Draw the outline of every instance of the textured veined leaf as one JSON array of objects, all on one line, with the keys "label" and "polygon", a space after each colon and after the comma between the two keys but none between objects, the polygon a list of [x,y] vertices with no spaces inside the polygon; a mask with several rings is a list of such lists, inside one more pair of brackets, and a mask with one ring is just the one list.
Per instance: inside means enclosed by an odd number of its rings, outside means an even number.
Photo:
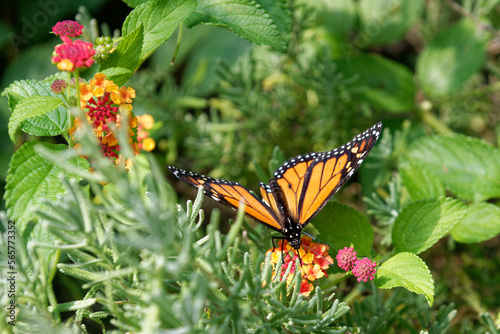
[{"label": "textured veined leaf", "polygon": [[[61,153],[67,149],[66,145],[58,145],[40,142],[27,142],[16,151],[11,160],[6,180],[5,195],[6,205],[8,216],[12,219],[19,219],[20,217],[27,216],[35,209],[41,206],[44,199],[51,200],[56,200],[57,195],[66,191],[58,179],[58,175],[63,172],[67,177],[76,176],[64,170],[61,166],[55,165],[50,161],[38,154],[35,150],[35,145],[41,145],[47,150],[52,153]],[[68,162],[78,168],[84,170],[88,169],[88,164],[85,159],[78,157],[73,157]]]},{"label": "textured veined leaf", "polygon": [[[21,123],[21,130],[27,133],[38,136],[54,136],[59,135],[68,128],[68,111],[62,106],[60,106],[55,109],[43,115],[27,119]],[[19,102],[27,97],[37,96],[54,97],[58,96],[50,90],[50,84],[56,79],[55,77],[41,82],[33,80],[17,81],[8,86],[2,94],[8,98],[10,110],[14,110]]]},{"label": "textured veined leaf", "polygon": [[467,211],[466,205],[460,201],[450,198],[438,198],[413,202],[404,208],[395,221],[392,231],[392,238],[395,253],[404,252],[409,252],[418,254],[429,248],[449,232],[451,228],[463,218]]},{"label": "textured veined leaf", "polygon": [[255,0],[255,2],[261,5],[264,10],[268,13],[270,17],[276,25],[281,35],[282,39],[288,43],[290,36],[292,28],[292,19],[288,1],[284,0]]},{"label": "textured veined leaf", "polygon": [[44,115],[53,110],[62,104],[62,100],[57,97],[43,96],[31,96],[23,99],[17,104],[11,115],[8,126],[9,130],[9,135],[11,139],[14,143],[16,142],[15,138],[15,134],[17,129],[22,122],[30,118]]},{"label": "textured veined leaf", "polygon": [[445,196],[445,190],[441,181],[424,167],[426,166],[424,165],[408,159],[400,163],[398,170],[399,170],[404,184],[414,201],[433,198],[441,197]]},{"label": "textured veined leaf", "polygon": [[477,243],[485,241],[497,236],[500,232],[500,207],[490,203],[481,202],[479,203],[472,203],[469,207],[467,214],[455,225],[451,231],[452,237],[457,241],[463,243]]},{"label": "textured veined leaf", "polygon": [[144,30],[142,24],[133,31],[124,37],[113,52],[109,55],[107,59],[102,62],[99,68],[99,72],[103,72],[104,70],[113,68],[114,70],[104,74],[106,74],[107,79],[111,80],[118,85],[122,85],[130,78],[137,68],[140,63],[140,59],[144,36],[143,31]]},{"label": "textured veined leaf", "polygon": [[[255,44],[260,45],[264,44],[282,52],[286,51],[286,42],[282,37],[279,28],[266,8],[251,0],[233,1],[235,0],[200,0],[196,9],[186,22],[186,26],[191,27],[200,24],[211,24],[227,27],[239,36]],[[280,22],[280,28],[284,30],[287,23]],[[283,16],[281,10],[279,16]],[[276,19],[279,17],[274,14]]]},{"label": "textured veined leaf", "polygon": [[403,287],[410,291],[424,295],[430,305],[432,305],[434,300],[434,282],[429,269],[423,260],[421,260],[417,255],[410,253],[404,252],[395,255],[383,263],[377,270],[374,283],[378,288],[385,289],[390,289],[396,287]]},{"label": "textured veined leaf", "polygon": [[353,244],[359,256],[366,256],[370,254],[374,235],[372,226],[366,217],[353,208],[338,202],[329,202],[314,219],[312,223],[320,234],[319,237],[321,241],[326,243],[334,250],[348,247]]},{"label": "textured veined leaf", "polygon": [[144,40],[141,51],[140,62],[144,61],[151,53],[168,39],[174,31],[193,11],[197,5],[197,0],[179,0],[165,1],[157,0],[155,1],[148,1],[141,4],[134,9],[125,20],[122,29],[122,35],[126,36],[132,32],[142,24],[144,28]]},{"label": "textured veined leaf", "polygon": [[408,154],[411,160],[424,162],[425,168],[442,182],[451,192],[464,199],[472,201],[480,201],[500,197],[500,151],[492,145],[478,139],[460,135],[440,136],[428,137],[417,140],[410,146]]}]

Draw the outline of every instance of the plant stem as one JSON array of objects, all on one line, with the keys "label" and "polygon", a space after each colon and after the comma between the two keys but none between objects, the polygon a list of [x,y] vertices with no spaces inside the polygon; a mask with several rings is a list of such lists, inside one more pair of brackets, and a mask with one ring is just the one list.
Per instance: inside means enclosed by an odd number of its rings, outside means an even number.
[{"label": "plant stem", "polygon": [[179,31],[175,49],[174,52],[170,65],[173,66],[175,60],[178,54],[178,50],[179,51],[182,38],[183,29],[183,25],[182,22],[179,26]]}]

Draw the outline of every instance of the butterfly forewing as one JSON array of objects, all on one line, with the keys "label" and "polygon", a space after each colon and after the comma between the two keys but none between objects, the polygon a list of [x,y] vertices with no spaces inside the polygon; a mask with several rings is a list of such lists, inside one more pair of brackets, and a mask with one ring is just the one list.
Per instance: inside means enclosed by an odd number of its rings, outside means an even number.
[{"label": "butterfly forewing", "polygon": [[304,226],[308,224],[311,220],[326,204],[331,198],[340,188],[353,174],[361,164],[364,158],[372,148],[380,135],[382,124],[378,123],[371,128],[353,138],[350,142],[340,147],[330,151],[319,153],[309,167],[303,182],[304,186],[300,195],[299,208],[300,215],[297,221],[300,225]]},{"label": "butterfly forewing", "polygon": [[216,179],[195,173],[186,171],[172,166],[168,166],[169,170],[177,177],[183,181],[196,188],[203,187],[206,195],[223,204],[237,211],[241,201],[245,204],[245,214],[256,221],[276,230],[280,230],[282,227],[276,215],[269,206],[257,198],[237,182]]},{"label": "butterfly forewing", "polygon": [[289,160],[276,170],[273,175],[282,191],[288,215],[293,221],[298,221],[300,214],[299,206],[300,194],[302,193],[304,182],[304,178],[308,169],[308,168],[317,156],[316,152],[304,155],[300,155]]}]

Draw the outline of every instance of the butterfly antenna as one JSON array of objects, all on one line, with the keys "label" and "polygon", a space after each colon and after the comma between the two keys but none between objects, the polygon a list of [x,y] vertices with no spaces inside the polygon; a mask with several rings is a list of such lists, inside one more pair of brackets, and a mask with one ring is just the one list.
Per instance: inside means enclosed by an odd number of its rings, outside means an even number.
[{"label": "butterfly antenna", "polygon": [[[328,263],[333,266],[334,264],[326,259],[322,254],[320,254],[308,246],[304,245],[303,243],[302,246],[308,249],[317,255],[321,257]],[[300,259],[300,255],[299,253],[299,257]]]}]

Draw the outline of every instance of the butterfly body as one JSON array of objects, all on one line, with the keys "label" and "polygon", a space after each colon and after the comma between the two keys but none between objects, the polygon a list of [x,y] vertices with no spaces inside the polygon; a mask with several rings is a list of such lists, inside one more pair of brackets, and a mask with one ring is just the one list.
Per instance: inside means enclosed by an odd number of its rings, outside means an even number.
[{"label": "butterfly body", "polygon": [[169,170],[177,177],[195,188],[203,187],[206,195],[236,210],[242,201],[245,205],[245,214],[254,220],[282,234],[284,239],[296,250],[300,248],[302,230],[319,212],[339,189],[354,173],[376,142],[380,135],[383,123],[379,122],[362,133],[357,135],[348,143],[332,150],[318,153],[311,153],[297,156],[287,161],[275,171],[268,185],[261,182],[260,186],[262,201],[236,182],[217,179],[169,166]]}]

